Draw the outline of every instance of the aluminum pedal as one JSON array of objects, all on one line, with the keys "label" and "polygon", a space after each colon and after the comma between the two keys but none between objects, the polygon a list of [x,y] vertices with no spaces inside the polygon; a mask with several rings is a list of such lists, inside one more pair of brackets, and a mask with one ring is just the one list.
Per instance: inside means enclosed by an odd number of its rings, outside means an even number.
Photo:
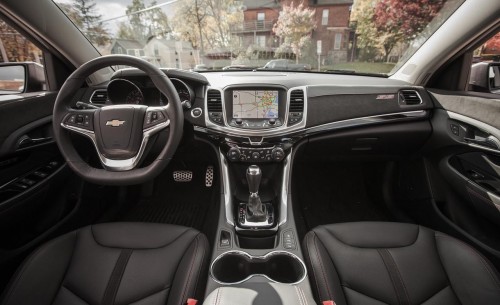
[{"label": "aluminum pedal", "polygon": [[211,187],[213,183],[214,177],[214,170],[213,166],[208,166],[206,171],[205,182],[206,187]]},{"label": "aluminum pedal", "polygon": [[193,178],[193,172],[191,171],[174,171],[173,174],[173,178],[175,182],[191,182]]}]

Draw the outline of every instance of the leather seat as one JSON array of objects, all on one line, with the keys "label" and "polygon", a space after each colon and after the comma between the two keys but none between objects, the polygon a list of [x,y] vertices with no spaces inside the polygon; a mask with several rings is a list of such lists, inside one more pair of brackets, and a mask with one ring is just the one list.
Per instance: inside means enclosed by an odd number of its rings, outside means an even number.
[{"label": "leather seat", "polygon": [[468,245],[445,234],[412,224],[393,223],[361,222],[319,226],[307,234],[304,241],[304,248],[315,298],[321,302],[332,300],[338,305],[351,304],[423,304],[427,305],[468,304],[500,304],[500,280],[497,272],[481,254]]},{"label": "leather seat", "polygon": [[81,304],[131,304],[138,305],[173,304],[180,305],[185,304],[188,298],[202,299],[204,294],[205,277],[207,273],[209,253],[209,246],[205,236],[193,229],[173,225],[146,223],[108,223],[89,226],[59,237],[42,246],[29,257],[18,270],[5,292],[2,304],[16,305]]}]

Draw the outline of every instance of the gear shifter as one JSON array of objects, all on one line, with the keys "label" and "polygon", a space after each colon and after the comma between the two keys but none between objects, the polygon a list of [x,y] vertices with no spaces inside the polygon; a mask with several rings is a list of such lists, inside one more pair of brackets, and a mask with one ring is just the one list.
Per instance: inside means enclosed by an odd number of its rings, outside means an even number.
[{"label": "gear shifter", "polygon": [[247,220],[254,222],[261,222],[266,220],[267,214],[264,206],[261,201],[258,193],[262,175],[260,168],[256,165],[252,165],[247,168],[246,176],[250,193],[248,202],[247,207]]}]

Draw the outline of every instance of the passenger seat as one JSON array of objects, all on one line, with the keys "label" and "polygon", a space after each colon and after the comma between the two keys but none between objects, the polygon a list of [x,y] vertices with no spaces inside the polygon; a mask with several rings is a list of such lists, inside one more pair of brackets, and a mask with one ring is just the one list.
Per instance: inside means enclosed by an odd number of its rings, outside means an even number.
[{"label": "passenger seat", "polygon": [[414,224],[379,222],[360,222],[326,225],[317,227],[307,234],[304,241],[304,250],[315,297],[321,304],[334,304],[338,305],[355,304],[371,305],[392,304],[423,304],[427,305],[470,304],[500,304],[500,280],[497,272],[488,260],[470,246],[445,234]]}]

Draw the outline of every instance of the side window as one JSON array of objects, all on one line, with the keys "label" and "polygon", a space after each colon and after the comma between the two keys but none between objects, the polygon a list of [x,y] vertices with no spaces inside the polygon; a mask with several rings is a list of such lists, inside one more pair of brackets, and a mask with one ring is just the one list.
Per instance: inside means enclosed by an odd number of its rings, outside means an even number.
[{"label": "side window", "polygon": [[498,94],[500,94],[500,32],[497,33],[473,52],[473,63],[471,69],[469,81],[469,91],[484,92]]},{"label": "side window", "polygon": [[5,94],[13,94],[17,93],[42,91],[46,90],[46,80],[43,59],[43,52],[25,37],[7,23],[0,19],[0,95]]}]

